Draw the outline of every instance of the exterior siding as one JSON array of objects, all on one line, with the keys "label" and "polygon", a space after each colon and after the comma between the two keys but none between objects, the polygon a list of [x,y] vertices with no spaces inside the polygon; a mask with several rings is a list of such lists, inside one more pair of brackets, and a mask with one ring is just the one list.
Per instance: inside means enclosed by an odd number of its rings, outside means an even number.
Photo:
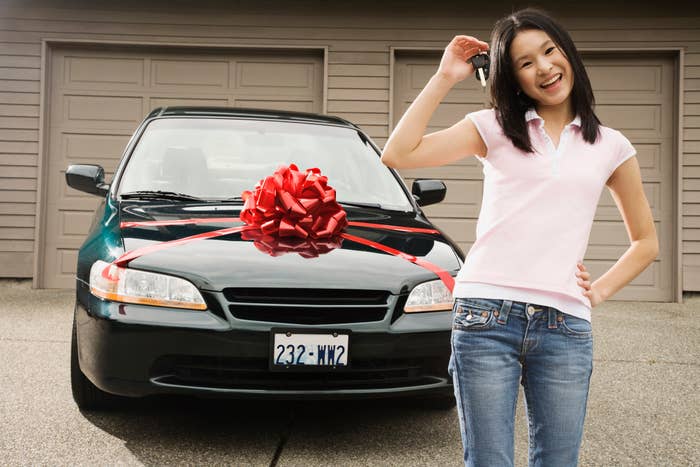
[{"label": "exterior siding", "polygon": [[[334,11],[335,6],[326,2],[259,2],[236,2],[236,11],[225,2],[202,2],[199,10],[174,10],[169,2],[149,2],[147,8],[132,2],[120,3],[121,11],[113,11],[113,3],[73,1],[67,8],[56,8],[54,3],[46,1],[4,1],[0,11],[0,277],[33,277],[40,162],[39,148],[42,39],[58,39],[175,44],[205,44],[271,47],[286,45],[329,46],[327,112],[357,122],[380,146],[384,144],[390,130],[390,47],[443,48],[454,34],[464,33],[488,38],[487,25],[510,7],[491,4],[480,13],[487,17],[479,20],[457,17],[448,5],[436,2],[435,17],[428,21],[422,3],[405,3],[395,9],[366,2],[363,8]],[[700,291],[700,27],[700,12],[690,3],[678,9],[676,17],[662,17],[641,7],[633,17],[624,16],[624,4],[612,2],[563,7],[554,2],[541,2],[568,27],[579,48],[681,47],[685,50],[682,74],[682,184],[681,210],[683,291]]]}]

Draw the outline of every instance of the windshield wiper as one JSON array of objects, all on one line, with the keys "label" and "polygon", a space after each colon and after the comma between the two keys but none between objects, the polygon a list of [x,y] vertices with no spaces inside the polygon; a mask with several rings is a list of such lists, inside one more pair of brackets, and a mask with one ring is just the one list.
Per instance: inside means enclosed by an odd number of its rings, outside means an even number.
[{"label": "windshield wiper", "polygon": [[339,204],[344,205],[358,207],[377,209],[385,209],[381,204],[377,203],[365,203],[361,202],[343,201],[337,201]]},{"label": "windshield wiper", "polygon": [[121,199],[167,199],[189,201],[207,201],[201,198],[187,194],[168,191],[152,190],[144,190],[140,191],[136,191],[120,194]]}]

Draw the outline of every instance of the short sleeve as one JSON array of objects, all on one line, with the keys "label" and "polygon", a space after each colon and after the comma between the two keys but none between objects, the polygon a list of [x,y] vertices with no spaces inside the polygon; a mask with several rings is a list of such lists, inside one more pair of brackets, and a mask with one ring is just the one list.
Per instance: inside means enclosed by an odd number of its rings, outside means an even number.
[{"label": "short sleeve", "polygon": [[[486,146],[488,153],[492,146],[492,141],[493,125],[495,121],[495,114],[493,109],[483,109],[478,111],[472,112],[466,115],[474,124]],[[479,159],[483,158],[477,155]]]},{"label": "short sleeve", "polygon": [[620,132],[616,132],[617,140],[616,149],[612,160],[612,164],[608,174],[608,178],[612,175],[619,166],[624,162],[637,154],[636,150],[629,140]]}]

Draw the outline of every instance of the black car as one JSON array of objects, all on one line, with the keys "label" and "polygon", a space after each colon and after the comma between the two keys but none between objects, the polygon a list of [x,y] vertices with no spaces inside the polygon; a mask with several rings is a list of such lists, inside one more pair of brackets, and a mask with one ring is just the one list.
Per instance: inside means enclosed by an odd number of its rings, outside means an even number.
[{"label": "black car", "polygon": [[[95,409],[115,403],[115,395],[135,397],[163,393],[262,398],[345,398],[411,395],[437,406],[453,407],[454,396],[447,370],[450,353],[452,295],[450,282],[461,266],[464,253],[428,220],[419,207],[443,200],[445,184],[434,180],[416,180],[410,194],[398,175],[380,162],[380,150],[357,126],[339,117],[256,109],[173,107],[154,110],[144,119],[127,146],[111,184],[106,184],[101,166],[72,164],[66,172],[67,182],[73,188],[103,197],[78,257],[76,301],[72,339],[71,378],[74,399],[81,409]],[[344,220],[334,238],[305,239],[276,233],[247,231],[241,215],[255,189],[281,170],[295,170],[294,163],[305,178],[326,177],[328,188],[320,196],[337,207]]]}]

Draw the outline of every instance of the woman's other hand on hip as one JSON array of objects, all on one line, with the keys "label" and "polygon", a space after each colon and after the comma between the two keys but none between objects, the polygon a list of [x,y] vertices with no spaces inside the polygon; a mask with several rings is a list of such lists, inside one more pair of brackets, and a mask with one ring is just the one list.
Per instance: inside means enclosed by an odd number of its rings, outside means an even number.
[{"label": "woman's other hand on hip", "polygon": [[594,307],[603,302],[604,300],[602,293],[592,284],[590,280],[591,276],[582,263],[577,263],[578,270],[576,273],[577,279],[577,284],[583,289],[582,294],[587,297],[588,297],[591,303],[591,307]]}]

